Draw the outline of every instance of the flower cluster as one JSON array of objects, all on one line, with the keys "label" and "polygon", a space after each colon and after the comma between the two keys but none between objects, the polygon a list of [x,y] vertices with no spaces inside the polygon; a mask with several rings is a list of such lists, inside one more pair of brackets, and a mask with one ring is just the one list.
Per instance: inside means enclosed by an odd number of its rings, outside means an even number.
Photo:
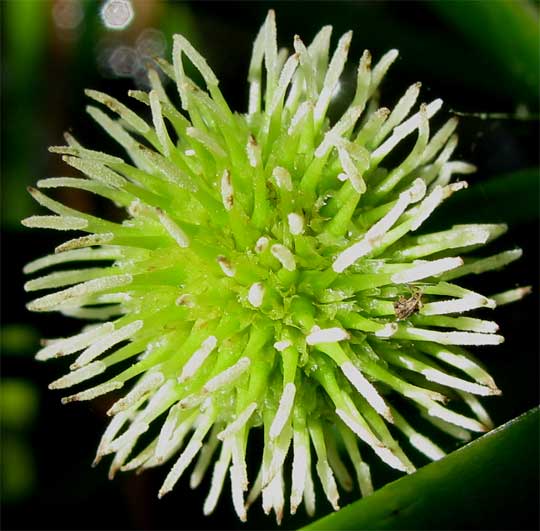
[{"label": "flower cluster", "polygon": [[[378,106],[379,86],[398,52],[392,49],[372,67],[369,51],[363,54],[358,64],[355,93],[343,114],[331,121],[328,112],[346,66],[351,31],[342,36],[330,57],[331,27],[323,27],[308,47],[295,35],[293,55],[277,47],[274,13],[270,12],[255,41],[249,72],[249,103],[246,115],[231,112],[205,59],[180,34],[174,37],[173,64],[158,59],[160,69],[176,84],[182,111],[166,93],[156,69],[149,69],[150,92],[130,91],[130,96],[148,107],[151,123],[111,96],[89,89],[87,95],[116,115],[116,120],[98,106],[88,106],[88,114],[125,149],[126,159],[91,150],[66,133],[67,146],[50,148],[84,176],[45,178],[29,193],[53,214],[25,218],[24,226],[87,232],[62,244],[50,255],[29,263],[26,274],[58,265],[62,268],[26,282],[26,291],[53,290],[27,304],[30,311],[56,311],[90,322],[78,335],[44,341],[38,360],[77,354],[68,374],[51,383],[50,389],[70,388],[108,373],[107,379],[63,398],[63,403],[86,400],[136,384],[107,411],[112,419],[100,442],[96,460],[113,453],[110,477],[118,470],[144,469],[173,461],[158,496],[168,493],[192,463],[190,485],[198,487],[214,459],[204,513],[212,513],[228,475],[238,518],[245,520],[247,508],[261,495],[263,508],[281,520],[285,503],[286,456],[292,454],[290,513],[303,502],[309,515],[315,511],[313,468],[332,507],[338,509],[338,486],[350,491],[355,477],[363,496],[373,491],[369,468],[359,452],[374,453],[391,467],[409,473],[415,469],[396,437],[434,461],[445,453],[398,412],[407,402],[436,427],[462,441],[492,425],[477,397],[500,394],[493,380],[463,346],[501,344],[495,322],[461,314],[471,310],[489,308],[520,298],[527,290],[520,288],[488,297],[458,286],[453,279],[496,269],[520,257],[521,250],[510,250],[490,256],[462,258],[505,232],[502,224],[457,225],[441,232],[421,233],[422,224],[445,199],[468,185],[451,177],[475,170],[471,164],[450,159],[457,143],[455,117],[448,120],[431,136],[429,121],[443,105],[439,99],[415,108],[421,84],[413,84],[391,110]],[[121,224],[76,211],[43,194],[42,189],[72,187],[103,196],[126,210]],[[249,481],[246,458],[249,434],[260,427],[264,441],[260,467]],[[199,87],[185,73],[186,57],[202,76],[206,88]],[[154,434],[150,444],[140,444],[144,433]],[[395,162],[397,145],[405,156]]]}]

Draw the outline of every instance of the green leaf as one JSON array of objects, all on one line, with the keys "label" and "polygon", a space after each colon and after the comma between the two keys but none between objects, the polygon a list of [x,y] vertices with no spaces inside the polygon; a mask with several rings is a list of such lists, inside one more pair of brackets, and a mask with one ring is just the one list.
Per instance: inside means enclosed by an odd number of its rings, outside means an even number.
[{"label": "green leaf", "polygon": [[6,429],[21,430],[31,426],[38,413],[38,395],[37,390],[34,385],[22,379],[16,378],[4,378],[0,385],[0,402],[2,405],[0,417],[0,426]]},{"label": "green leaf", "polygon": [[47,62],[45,53],[48,48],[48,25],[53,23],[50,19],[50,7],[47,2],[35,1],[3,2],[2,8],[5,21],[2,26],[4,48],[2,52],[5,72],[10,72],[5,78],[3,99],[5,116],[3,127],[3,158],[2,187],[3,200],[0,219],[3,226],[20,229],[20,218],[30,216],[35,210],[32,200],[26,190],[25,184],[31,184],[39,164],[39,146],[42,141],[42,131],[35,125],[40,123],[36,117],[42,117],[46,112],[38,106],[44,95],[42,72]]},{"label": "green leaf", "polygon": [[529,0],[500,0],[495,2],[455,0],[457,1],[437,1],[427,4],[446,20],[456,26],[469,41],[492,58],[494,67],[499,75],[494,76],[493,83],[503,82],[509,92],[515,91],[533,105],[537,106],[540,87],[539,78],[540,74],[538,46],[540,39],[540,31],[538,9]]},{"label": "green leaf", "polygon": [[390,529],[520,529],[525,524],[533,525],[535,517],[526,513],[534,508],[538,498],[538,480],[539,408],[535,408],[458,450],[439,461],[428,465],[411,475],[390,483],[373,494],[311,524],[303,529],[310,531],[328,529],[337,530]]}]

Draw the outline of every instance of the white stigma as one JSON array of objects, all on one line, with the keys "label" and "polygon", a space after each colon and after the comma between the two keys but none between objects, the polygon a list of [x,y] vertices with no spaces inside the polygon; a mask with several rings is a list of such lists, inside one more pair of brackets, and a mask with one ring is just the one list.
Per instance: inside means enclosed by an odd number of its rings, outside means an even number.
[{"label": "white stigma", "polygon": [[237,467],[231,464],[230,469],[231,488],[232,494],[233,506],[238,517],[242,522],[246,522],[247,518],[246,509],[244,499],[242,484],[240,475]]},{"label": "white stigma", "polygon": [[67,388],[91,378],[104,372],[107,366],[101,361],[95,361],[60,378],[48,385],[50,390]]},{"label": "white stigma", "polygon": [[295,130],[302,121],[309,111],[313,109],[313,104],[310,102],[304,102],[300,104],[296,112],[292,118],[290,124],[288,131],[288,135],[291,136],[295,131]]},{"label": "white stigma", "polygon": [[294,404],[294,400],[296,389],[295,385],[292,383],[287,383],[281,396],[278,409],[271,425],[270,432],[270,438],[273,439],[277,438],[281,433],[290,416]]},{"label": "white stigma", "polygon": [[229,211],[233,208],[234,202],[234,192],[231,178],[230,171],[226,169],[222,174],[221,183],[221,195],[223,204],[225,209]]},{"label": "white stigma", "polygon": [[212,393],[218,389],[233,382],[237,379],[249,368],[251,361],[248,357],[242,357],[237,363],[215,376],[206,383],[203,388],[203,392]]},{"label": "white stigma", "polygon": [[485,432],[487,427],[475,420],[449,410],[437,404],[428,409],[428,415],[438,418],[456,426],[458,426],[474,432]]},{"label": "white stigma", "polygon": [[293,446],[294,452],[292,467],[292,481],[290,501],[291,510],[291,514],[295,514],[298,507],[301,502],[304,492],[306,484],[306,479],[310,472],[308,469],[308,448],[300,432],[295,431],[294,434]]},{"label": "white stigma", "polygon": [[350,334],[345,330],[339,327],[335,327],[324,329],[314,326],[311,331],[309,335],[305,338],[308,345],[315,345],[325,343],[333,343],[345,340],[350,339]]},{"label": "white stigma", "polygon": [[183,367],[181,375],[178,378],[178,382],[181,383],[192,377],[202,365],[217,345],[217,338],[213,335],[205,339],[200,347],[190,358]]},{"label": "white stigma", "polygon": [[252,284],[248,292],[247,298],[249,302],[253,307],[258,308],[262,305],[264,294],[264,287],[261,282],[257,282]]},{"label": "white stigma", "polygon": [[254,248],[256,253],[259,254],[265,251],[267,248],[269,244],[269,240],[268,238],[263,236],[258,239],[256,243]]},{"label": "white stigma", "polygon": [[272,175],[278,187],[279,188],[290,192],[293,188],[290,173],[284,168],[279,166],[274,168]]},{"label": "white stigma", "polygon": [[395,323],[386,323],[381,329],[377,330],[374,334],[376,337],[387,338],[391,337],[392,336],[397,332],[398,328],[397,324]]},{"label": "white stigma", "polygon": [[501,394],[488,387],[464,380],[448,375],[441,371],[434,369],[425,369],[421,371],[427,380],[470,393],[481,396],[488,396],[496,394]]},{"label": "white stigma", "polygon": [[398,272],[392,275],[391,279],[393,283],[400,284],[409,283],[430,277],[435,276],[459,267],[464,263],[462,258],[458,257],[451,257],[420,263],[420,264],[406,270]]},{"label": "white stigma", "polygon": [[411,232],[417,230],[427,218],[428,218],[444,199],[444,189],[437,185],[433,190],[422,202],[418,208],[413,222],[410,228]]},{"label": "white stigma", "polygon": [[249,162],[251,167],[255,168],[260,163],[261,151],[259,146],[256,141],[254,137],[250,135],[246,146],[246,150]]},{"label": "white stigma", "polygon": [[23,225],[30,228],[47,228],[59,230],[82,230],[88,226],[88,220],[72,216],[66,216],[44,215],[42,216],[31,216],[22,220]]},{"label": "white stigma", "polygon": [[375,388],[367,379],[349,360],[339,366],[349,382],[351,382],[357,391],[367,400],[371,407],[381,415],[389,422],[393,423],[394,421],[390,412],[390,408],[387,406],[382,397]]},{"label": "white stigma", "polygon": [[111,382],[106,382],[104,383],[80,392],[73,395],[68,396],[61,399],[61,403],[65,404],[76,401],[81,401],[92,400],[95,398],[119,389],[123,387],[123,382],[117,382],[113,381]]},{"label": "white stigma", "polygon": [[442,458],[446,455],[441,449],[424,436],[415,432],[409,439],[411,445],[418,449],[422,453],[432,460],[438,460]]},{"label": "white stigma", "polygon": [[340,253],[332,264],[332,268],[336,273],[340,273],[356,262],[360,258],[368,254],[373,248],[373,242],[366,238],[364,238],[359,242],[351,246]]},{"label": "white stigma", "polygon": [[389,422],[393,423],[393,419],[389,408],[375,388],[351,362],[345,362],[340,367],[345,376],[353,385],[356,389],[368,402],[373,408]]},{"label": "white stigma", "polygon": [[362,240],[346,249],[339,254],[333,264],[332,267],[335,272],[340,273],[356,262],[358,259],[370,253],[388,231],[398,220],[410,204],[418,201],[425,195],[426,189],[424,181],[420,179],[416,179],[411,187],[400,195],[396,203],[389,212],[369,229]]},{"label": "white stigma", "polygon": [[210,490],[204,504],[203,511],[206,516],[212,513],[216,505],[224,483],[226,473],[231,457],[231,446],[225,442],[222,447],[221,454],[218,461],[215,463],[211,480],[211,485]]},{"label": "white stigma", "polygon": [[291,213],[287,216],[290,233],[294,235],[301,235],[304,231],[304,218],[300,215],[296,213]]},{"label": "white stigma", "polygon": [[236,271],[235,270],[231,263],[225,256],[221,255],[217,257],[217,261],[224,274],[229,277],[234,277]]},{"label": "white stigma", "polygon": [[275,342],[273,346],[277,351],[282,352],[292,345],[292,342],[288,340],[284,340],[276,342]]},{"label": "white stigma", "polygon": [[423,315],[441,315],[455,313],[461,313],[481,307],[487,307],[492,308],[494,307],[491,300],[479,295],[466,295],[465,297],[428,303],[423,306],[420,312]]},{"label": "white stigma", "polygon": [[406,472],[407,468],[398,457],[394,455],[390,449],[374,438],[373,434],[365,429],[353,418],[349,414],[342,410],[336,408],[336,413],[350,429],[358,435],[358,437],[371,446],[374,451],[381,459],[383,461],[393,468],[401,471]]},{"label": "white stigma", "polygon": [[163,384],[165,380],[163,373],[159,372],[155,372],[148,375],[141,380],[126,396],[114,403],[112,407],[107,411],[107,415],[111,416],[115,415],[121,411],[127,410],[137,404],[138,401],[148,393]]},{"label": "white stigma", "polygon": [[258,403],[254,402],[249,405],[238,415],[236,419],[217,435],[217,438],[222,441],[234,435],[239,431],[246,425],[249,420],[251,416],[257,409],[257,404]]},{"label": "white stigma", "polygon": [[160,222],[170,235],[176,242],[180,247],[185,248],[189,247],[189,239],[183,230],[164,212],[159,208],[155,210],[157,210],[158,217]]},{"label": "white stigma", "polygon": [[296,270],[296,262],[294,256],[288,248],[281,244],[274,244],[271,248],[271,253],[281,264],[286,270],[291,272]]},{"label": "white stigma", "polygon": [[77,369],[91,362],[107,350],[118,343],[127,340],[142,328],[143,324],[143,320],[137,320],[119,329],[96,341],[91,345],[81,354],[70,368]]},{"label": "white stigma", "polygon": [[37,353],[36,360],[43,361],[53,358],[68,355],[78,351],[92,344],[96,341],[114,331],[114,324],[109,322],[102,325],[99,325],[86,331],[69,338],[54,340],[47,340],[46,346]]}]

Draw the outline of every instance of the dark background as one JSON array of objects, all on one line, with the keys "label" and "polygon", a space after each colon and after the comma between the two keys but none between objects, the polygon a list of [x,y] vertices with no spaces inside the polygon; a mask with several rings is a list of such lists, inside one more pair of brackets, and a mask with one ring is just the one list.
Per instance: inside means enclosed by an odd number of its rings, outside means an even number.
[{"label": "dark background", "polygon": [[[172,34],[184,33],[205,56],[220,79],[222,90],[234,110],[245,111],[247,98],[246,75],[252,41],[270,6],[276,10],[280,45],[291,47],[295,32],[308,42],[323,24],[334,25],[333,43],[348,29],[354,30],[349,69],[367,47],[376,59],[393,46],[400,50],[400,56],[384,83],[382,104],[392,105],[410,84],[421,79],[425,101],[441,96],[445,102],[441,123],[454,110],[466,113],[504,113],[502,118],[461,117],[460,144],[455,157],[475,163],[480,171],[468,179],[476,194],[474,201],[450,203],[431,221],[434,228],[457,222],[511,222],[510,230],[492,249],[524,248],[524,257],[503,271],[472,279],[475,289],[489,295],[520,285],[533,285],[533,294],[520,303],[497,309],[495,318],[507,340],[501,347],[476,350],[505,394],[489,400],[488,407],[497,426],[538,404],[538,182],[520,178],[520,171],[538,167],[538,120],[537,72],[515,73],[505,61],[505,53],[522,54],[511,34],[490,34],[489,20],[477,15],[477,2],[191,2],[133,1],[135,17],[129,27],[121,31],[106,30],[101,21],[99,1],[5,0],[0,5],[2,20],[2,193],[1,278],[2,420],[1,526],[6,529],[224,529],[276,527],[255,505],[244,527],[234,515],[227,484],[215,514],[207,519],[201,512],[209,481],[194,492],[182,480],[171,494],[158,502],[156,493],[167,471],[158,468],[140,475],[120,474],[112,483],[106,479],[107,465],[89,468],[106,422],[107,397],[89,403],[61,406],[58,395],[46,386],[66,370],[65,360],[40,364],[32,359],[40,337],[66,336],[80,328],[77,322],[57,315],[29,314],[23,305],[30,299],[23,291],[23,264],[50,251],[63,239],[52,231],[24,230],[18,220],[38,212],[24,188],[45,176],[72,175],[56,156],[47,153],[47,146],[63,143],[62,132],[69,129],[88,147],[114,153],[119,152],[85,113],[85,87],[98,88],[127,102],[126,92],[135,85],[145,89],[143,66],[148,48],[170,60]],[[499,529],[526,529],[538,526],[537,493],[534,489],[519,514],[502,515]],[[58,196],[80,209],[115,216],[109,207],[84,194],[70,191]],[[374,462],[374,482],[379,485],[396,476]],[[301,507],[296,518],[285,517],[283,528],[296,528],[308,522]],[[503,195],[488,184],[503,175]],[[318,517],[331,510],[319,494]],[[537,473],[538,456],[531,455],[531,474]],[[531,16],[538,21],[538,3],[530,3]],[[477,38],[467,31],[466,23],[476,24]],[[482,529],[481,521],[471,523],[471,529]],[[456,24],[457,12],[465,22]]]}]

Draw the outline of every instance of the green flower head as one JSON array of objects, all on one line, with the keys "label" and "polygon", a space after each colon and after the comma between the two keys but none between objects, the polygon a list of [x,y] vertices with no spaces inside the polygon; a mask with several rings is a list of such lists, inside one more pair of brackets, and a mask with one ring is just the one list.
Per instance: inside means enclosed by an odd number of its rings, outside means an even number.
[{"label": "green flower head", "polygon": [[[502,224],[457,225],[437,233],[422,233],[422,224],[445,199],[468,185],[452,176],[473,172],[473,165],[450,159],[457,143],[455,117],[430,134],[430,120],[443,105],[439,99],[415,108],[421,85],[413,84],[391,110],[378,105],[379,88],[398,51],[390,50],[372,68],[370,52],[363,53],[357,69],[356,89],[346,110],[333,120],[327,117],[346,65],[351,33],[343,35],[330,55],[331,27],[325,26],[307,46],[295,35],[293,54],[277,47],[275,19],[272,10],[255,39],[250,67],[248,113],[240,114],[231,111],[207,62],[181,34],[174,37],[173,65],[159,59],[159,68],[174,82],[182,107],[165,91],[157,71],[149,68],[150,92],[132,91],[129,96],[147,106],[146,119],[112,97],[90,89],[86,94],[101,106],[88,106],[88,114],[125,149],[125,159],[86,148],[66,133],[67,146],[50,148],[84,176],[40,179],[39,189],[70,187],[101,195],[126,210],[121,224],[76,211],[31,188],[31,195],[54,214],[25,218],[25,226],[86,232],[25,267],[27,274],[58,265],[64,268],[26,282],[26,291],[53,290],[27,304],[30,311],[58,311],[89,322],[78,335],[44,341],[38,360],[76,354],[69,373],[50,384],[51,390],[85,385],[62,402],[83,401],[131,387],[109,410],[111,421],[100,442],[95,462],[112,453],[111,477],[119,470],[145,469],[172,462],[158,496],[168,493],[190,467],[192,488],[198,486],[209,469],[212,484],[203,511],[212,513],[228,477],[238,518],[245,521],[247,508],[261,495],[263,508],[282,520],[286,493],[291,514],[303,502],[309,515],[315,510],[314,479],[316,475],[332,508],[338,509],[339,487],[353,489],[353,476],[364,496],[373,491],[369,469],[359,453],[375,454],[390,467],[410,474],[415,468],[394,436],[435,461],[445,453],[399,412],[407,402],[436,427],[462,441],[492,425],[477,397],[500,394],[493,380],[462,346],[501,344],[495,322],[462,315],[478,308],[491,308],[519,298],[528,290],[521,288],[488,297],[458,286],[453,280],[500,267],[520,257],[521,250],[509,250],[486,258],[462,257],[506,232]],[[258,470],[248,471],[246,457],[251,431],[261,430],[264,441]],[[198,70],[205,84],[200,88],[185,73],[186,58]]]}]

